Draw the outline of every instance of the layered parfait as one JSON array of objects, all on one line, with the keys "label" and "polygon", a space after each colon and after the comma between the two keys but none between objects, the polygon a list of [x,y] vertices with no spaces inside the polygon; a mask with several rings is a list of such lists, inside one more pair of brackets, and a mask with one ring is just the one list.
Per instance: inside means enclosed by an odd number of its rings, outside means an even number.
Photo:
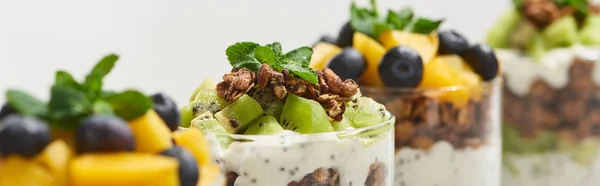
[{"label": "layered parfait", "polygon": [[396,117],[395,126],[395,185],[400,186],[426,185],[451,186],[496,186],[500,185],[501,153],[499,114],[499,64],[493,50],[486,44],[471,44],[460,34],[452,30],[437,30],[442,21],[416,16],[410,7],[395,11],[379,12],[375,1],[371,0],[371,8],[359,6],[353,3],[350,9],[351,18],[341,29],[337,38],[325,35],[315,46],[311,66],[316,69],[327,68],[335,72],[342,78],[348,78],[357,81],[364,96],[370,97],[383,104]]},{"label": "layered parfait", "polygon": [[600,146],[600,66],[596,64],[600,59],[600,7],[585,0],[562,1],[554,0],[524,0],[514,2],[514,7],[502,16],[496,25],[489,32],[488,43],[497,49],[498,58],[504,62],[505,84],[503,98],[503,131],[504,155],[503,184],[513,186],[528,186],[597,185],[600,181],[600,157],[598,153]]},{"label": "layered parfait", "polygon": [[367,97],[359,95],[358,85],[351,79],[343,80],[330,69],[314,70],[309,67],[313,49],[309,47],[301,47],[284,53],[281,44],[277,42],[265,45],[249,42],[239,42],[227,48],[226,53],[232,68],[231,72],[224,75],[222,81],[216,84],[207,79],[193,94],[189,104],[182,108],[182,127],[186,127],[190,130],[200,130],[205,131],[213,149],[214,161],[221,164],[227,178],[227,185],[250,186],[307,186],[311,185],[338,186],[364,185],[369,186],[383,186],[392,185],[393,159],[393,127],[394,117],[387,112],[384,106]]},{"label": "layered parfait", "polygon": [[65,71],[57,71],[54,82],[50,91],[49,101],[45,102],[21,90],[11,89],[6,92],[6,102],[0,110],[0,185],[7,186],[154,186],[221,186],[224,182],[224,176],[220,174],[218,165],[210,161],[209,149],[201,131],[177,131],[180,120],[178,110],[173,100],[164,94],[159,93],[148,96],[136,90],[115,91],[103,89],[103,79],[113,68],[118,58],[116,55],[108,55],[99,62],[86,77],[84,81],[76,81],[71,74]]}]

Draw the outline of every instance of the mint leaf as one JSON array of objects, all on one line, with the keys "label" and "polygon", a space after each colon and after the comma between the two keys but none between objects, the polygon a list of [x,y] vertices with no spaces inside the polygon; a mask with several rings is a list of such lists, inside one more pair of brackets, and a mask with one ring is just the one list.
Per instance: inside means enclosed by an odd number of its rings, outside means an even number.
[{"label": "mint leaf", "polygon": [[379,19],[376,11],[364,8],[359,8],[354,1],[353,3],[352,1],[351,7],[350,14],[351,12],[350,19],[350,23],[352,27],[355,31],[363,33],[367,35],[373,36],[373,25],[378,22],[382,22]]},{"label": "mint leaf", "polygon": [[111,105],[113,109],[115,114],[124,119],[128,121],[139,118],[145,114],[148,110],[152,108],[152,100],[145,95],[137,91],[132,90],[128,90],[118,94],[116,94],[106,98],[107,103]]},{"label": "mint leaf", "polygon": [[277,60],[274,52],[271,47],[267,46],[259,46],[255,48],[254,52],[254,56],[259,62],[268,64],[270,66],[274,66],[277,62]]},{"label": "mint leaf", "polygon": [[432,20],[424,18],[418,18],[418,19],[414,21],[405,28],[405,30],[415,33],[426,34],[428,34],[437,29],[439,26],[443,21],[444,20]]},{"label": "mint leaf", "polygon": [[255,48],[261,45],[251,42],[241,42],[230,46],[226,50],[226,54],[231,65],[236,68],[247,68],[251,70],[256,72],[260,68],[261,64],[254,56]]},{"label": "mint leaf", "polygon": [[87,98],[85,93],[72,87],[58,85],[54,85],[51,89],[50,101],[48,106],[50,110],[51,118],[60,118],[68,116],[75,116],[84,114],[89,113],[91,104]]},{"label": "mint leaf", "polygon": [[312,48],[304,46],[305,47],[298,48],[289,52],[285,55],[285,58],[292,61],[300,64],[303,66],[309,66],[310,64],[310,62],[313,52]]},{"label": "mint leaf", "polygon": [[283,52],[281,44],[278,42],[274,42],[274,43],[266,45],[267,46],[271,48],[275,55],[276,59],[279,63],[281,63],[285,57]]},{"label": "mint leaf", "polygon": [[30,116],[39,117],[44,116],[47,112],[47,105],[42,101],[34,97],[23,91],[11,89],[6,92],[6,97],[8,104],[12,107],[19,113],[23,115]]},{"label": "mint leaf", "polygon": [[78,89],[82,89],[82,85],[77,82],[72,76],[72,75],[65,71],[57,71],[55,75],[55,79],[54,84],[56,85],[72,87]]},{"label": "mint leaf", "polygon": [[397,30],[401,30],[405,28],[411,21],[414,15],[413,9],[409,7],[401,10],[397,13],[391,10],[388,11],[388,15],[387,16],[386,21],[391,28]]},{"label": "mint leaf", "polygon": [[94,102],[92,106],[92,112],[96,114],[107,115],[113,114],[114,111],[113,110],[112,105],[107,102],[103,100],[98,100]]},{"label": "mint leaf", "polygon": [[104,57],[95,65],[90,73],[86,77],[83,87],[89,99],[95,99],[101,91],[103,83],[103,78],[111,72],[119,58],[116,54],[111,54]]},{"label": "mint leaf", "polygon": [[291,73],[309,82],[314,84],[318,84],[318,78],[316,73],[313,69],[306,67],[301,66],[300,64],[294,63],[288,63],[282,65],[284,69],[286,69]]}]

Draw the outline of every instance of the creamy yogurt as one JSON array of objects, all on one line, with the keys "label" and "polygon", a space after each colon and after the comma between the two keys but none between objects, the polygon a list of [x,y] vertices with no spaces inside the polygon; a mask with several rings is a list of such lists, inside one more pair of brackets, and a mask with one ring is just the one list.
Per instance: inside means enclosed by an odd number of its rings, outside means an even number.
[{"label": "creamy yogurt", "polygon": [[[596,62],[600,61],[600,47],[587,47],[575,45],[575,46],[568,48],[555,49],[547,52],[539,61],[535,61],[528,57],[523,55],[516,50],[496,50],[496,54],[498,58],[503,64],[503,72],[505,75],[506,86],[515,94],[521,96],[528,94],[531,86],[536,80],[540,79],[544,81],[554,88],[557,89],[564,87],[568,82],[568,71],[575,57],[579,57],[585,59]],[[600,86],[600,65],[595,65],[593,72],[593,81]]]},{"label": "creamy yogurt", "polygon": [[[303,177],[319,168],[333,168],[339,175],[340,186],[365,185],[365,181],[369,175],[370,167],[372,163],[383,163],[386,167],[386,174],[385,181],[386,185],[393,185],[393,135],[391,130],[384,135],[376,139],[362,139],[358,138],[340,139],[333,135],[316,138],[309,138],[304,135],[296,135],[292,134],[267,136],[271,140],[264,140],[258,139],[252,142],[234,142],[225,149],[213,149],[217,162],[221,163],[225,172],[235,172],[239,174],[234,185],[241,186],[257,185],[262,186],[284,186],[293,181],[300,181]],[[210,147],[218,147],[216,140],[209,140],[214,142]]]}]

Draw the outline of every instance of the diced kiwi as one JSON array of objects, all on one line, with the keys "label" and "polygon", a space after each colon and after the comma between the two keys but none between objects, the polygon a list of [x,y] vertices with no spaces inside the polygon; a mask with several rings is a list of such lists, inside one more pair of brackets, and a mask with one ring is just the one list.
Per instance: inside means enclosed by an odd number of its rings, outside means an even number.
[{"label": "diced kiwi", "polygon": [[487,43],[491,46],[495,48],[509,48],[510,46],[508,42],[508,39],[514,30],[520,22],[520,15],[517,10],[513,9],[501,16],[494,26],[489,30],[487,38]]},{"label": "diced kiwi", "polygon": [[579,34],[579,40],[581,44],[589,46],[599,46],[600,44],[600,15],[589,15],[586,19],[586,20]]},{"label": "diced kiwi", "polygon": [[573,43],[577,42],[578,38],[577,24],[575,18],[572,16],[564,16],[554,22],[544,29],[543,34],[544,39],[546,42],[546,48],[554,48],[571,46]]},{"label": "diced kiwi", "polygon": [[288,94],[285,105],[284,105],[280,120],[284,129],[295,131],[304,134],[319,133],[326,132],[330,132],[334,131],[327,114],[323,107],[315,101],[300,97],[296,95],[292,94]]},{"label": "diced kiwi", "polygon": [[352,117],[352,123],[355,128],[361,128],[370,126],[380,124],[386,120],[386,113],[385,106],[382,105],[370,98],[365,97],[361,97],[357,99],[356,103],[351,104],[351,108],[346,110],[350,110],[350,112],[354,112]]},{"label": "diced kiwi", "polygon": [[194,117],[193,112],[193,103],[191,103],[189,104],[184,106],[179,110],[180,118],[180,126],[182,127],[186,127],[186,128],[190,126],[191,122]]},{"label": "diced kiwi", "polygon": [[201,114],[192,120],[191,123],[192,127],[197,128],[205,132],[220,133],[227,133],[227,132],[219,123],[213,116],[210,112],[204,112],[206,113]]},{"label": "diced kiwi", "polygon": [[190,102],[196,100],[196,98],[201,90],[206,89],[212,90],[216,89],[216,84],[212,78],[208,77],[204,79],[204,80],[201,84],[201,85],[196,88],[192,94],[190,98]]},{"label": "diced kiwi", "polygon": [[193,102],[193,109],[194,117],[196,117],[201,114],[205,112],[209,111],[213,114],[214,114],[221,110],[226,106],[227,106],[227,102],[223,99],[218,96],[216,90],[212,89],[201,89],[198,93],[194,101]]},{"label": "diced kiwi", "polygon": [[534,36],[539,32],[538,30],[531,22],[527,21],[520,21],[518,25],[514,28],[513,32],[510,34],[508,42],[509,42],[510,47],[520,49],[526,48]]},{"label": "diced kiwi", "polygon": [[508,124],[502,124],[502,142],[503,148],[508,152],[523,154],[537,153],[550,151],[556,149],[558,145],[557,136],[555,132],[551,132],[547,131],[541,132],[537,138],[531,139],[521,138],[517,129],[513,127]]},{"label": "diced kiwi", "polygon": [[343,131],[349,129],[353,129],[354,127],[352,125],[351,120],[346,117],[345,117],[340,121],[336,121],[332,122],[332,124],[334,131]]},{"label": "diced kiwi", "polygon": [[546,51],[545,46],[545,42],[541,34],[535,34],[531,39],[529,42],[529,44],[527,46],[527,50],[530,57],[537,61],[541,59],[544,55]]},{"label": "diced kiwi", "polygon": [[244,129],[246,129],[251,122],[257,118],[264,114],[264,112],[262,108],[258,102],[249,96],[245,94],[219,112],[214,115],[217,120],[223,127],[227,132],[232,133],[237,133]]},{"label": "diced kiwi", "polygon": [[244,134],[251,135],[265,135],[276,134],[282,131],[283,131],[283,129],[277,121],[275,117],[268,115],[267,116],[263,116],[259,118],[253,122],[252,123],[245,132]]},{"label": "diced kiwi", "polygon": [[270,115],[278,119],[281,115],[282,109],[283,109],[284,101],[275,96],[270,90],[266,89],[261,89],[254,91],[251,95],[251,97],[257,101],[261,106],[263,108],[265,115]]}]

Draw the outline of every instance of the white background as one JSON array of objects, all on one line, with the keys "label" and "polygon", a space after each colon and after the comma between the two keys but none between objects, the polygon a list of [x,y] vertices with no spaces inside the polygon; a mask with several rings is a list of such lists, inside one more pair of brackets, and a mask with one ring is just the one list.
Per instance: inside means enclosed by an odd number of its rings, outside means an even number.
[{"label": "white background", "polygon": [[[0,93],[11,87],[21,88],[47,100],[49,86],[57,69],[67,69],[80,79],[103,55],[114,52],[122,56],[116,68],[104,82],[107,87],[116,89],[135,88],[150,93],[161,91],[174,96],[179,104],[183,104],[193,89],[207,76],[218,78],[229,69],[225,54],[226,46],[239,41],[254,41],[265,44],[275,41],[282,42],[284,50],[312,44],[324,33],[336,34],[341,25],[348,19],[350,0],[159,0],[0,0]],[[417,14],[436,18],[447,17],[443,27],[454,27],[473,41],[484,40],[486,29],[492,25],[496,18],[510,7],[509,0],[379,0],[380,7],[398,9],[408,4],[416,8]],[[5,98],[0,95],[0,102]]]}]

